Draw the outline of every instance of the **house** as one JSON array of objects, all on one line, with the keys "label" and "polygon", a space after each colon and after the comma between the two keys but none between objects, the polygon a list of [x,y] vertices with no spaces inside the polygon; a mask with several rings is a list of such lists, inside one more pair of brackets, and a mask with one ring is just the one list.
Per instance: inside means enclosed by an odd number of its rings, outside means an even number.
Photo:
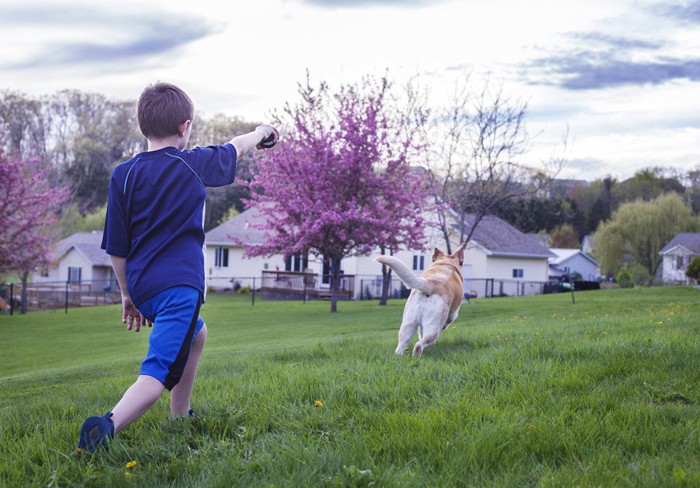
[{"label": "house", "polygon": [[661,279],[664,284],[689,284],[690,280],[685,275],[686,270],[691,261],[696,257],[700,256],[700,233],[679,233],[658,253],[662,256],[661,273]]},{"label": "house", "polygon": [[251,208],[241,213],[235,217],[212,229],[205,234],[206,245],[205,256],[205,272],[209,287],[215,290],[225,290],[240,286],[259,287],[262,271],[284,271],[303,272],[309,267],[308,258],[305,262],[297,257],[293,257],[286,261],[282,255],[277,255],[270,257],[249,257],[244,254],[247,246],[261,245],[265,240],[265,233],[258,228],[264,221],[265,217],[258,208]]},{"label": "house", "polygon": [[94,284],[94,287],[101,289],[108,287],[113,290],[118,290],[118,288],[109,257],[101,247],[103,231],[90,231],[88,232],[77,232],[58,242],[52,249],[51,258],[52,263],[47,269],[33,275],[32,282],[37,283],[44,283],[55,282],[75,284],[80,284],[86,282]]},{"label": "house", "polygon": [[584,254],[591,256],[593,253],[595,249],[595,243],[592,236],[590,235],[585,235],[582,241],[581,248]]},{"label": "house", "polygon": [[[265,233],[258,229],[266,217],[258,208],[251,208],[206,233],[206,247],[208,287],[215,290],[224,290],[244,286],[267,289],[277,289],[321,296],[330,288],[329,269],[321,257],[292,255],[285,259],[281,254],[268,257],[249,257],[245,255],[245,247],[263,243]],[[536,236],[524,234],[502,220],[492,216],[485,216],[476,228],[465,251],[463,274],[466,291],[475,291],[478,296],[540,294],[543,286],[548,282],[548,260],[552,255]],[[341,288],[349,298],[359,299],[364,296],[378,296],[381,283],[381,267],[373,258],[379,254],[378,250],[368,256],[349,256],[341,262],[343,277]],[[433,246],[445,250],[444,240],[434,226],[426,226],[426,251],[402,250],[394,254],[418,274],[430,266]],[[452,250],[457,247],[457,224],[453,222]],[[394,295],[400,292],[400,283],[396,279],[391,288]],[[473,216],[467,216],[465,220],[466,225]]]},{"label": "house", "polygon": [[557,281],[564,277],[579,274],[580,280],[589,281],[598,281],[600,274],[599,269],[600,263],[587,254],[578,249],[551,248],[550,250],[555,256],[549,259],[549,276],[552,281]]},{"label": "house", "polygon": [[[484,216],[475,229],[465,250],[465,263],[463,269],[463,277],[465,281],[465,289],[476,291],[478,296],[540,294],[549,279],[548,259],[553,256],[542,243],[541,237],[535,234],[525,234],[496,216]],[[465,217],[465,222],[470,228],[474,217],[469,215]]]}]

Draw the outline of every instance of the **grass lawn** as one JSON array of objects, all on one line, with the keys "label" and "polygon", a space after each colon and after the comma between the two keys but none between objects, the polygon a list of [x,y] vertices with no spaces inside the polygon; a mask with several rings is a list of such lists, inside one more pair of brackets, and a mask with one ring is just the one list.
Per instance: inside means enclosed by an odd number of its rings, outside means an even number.
[{"label": "grass lawn", "polygon": [[110,306],[0,317],[0,486],[180,486],[184,487],[277,486],[700,486],[700,291],[689,286],[579,292],[573,305],[569,294],[528,297],[480,299],[462,307],[458,321],[419,359],[393,356],[404,301],[379,308],[376,302],[339,302],[337,314],[330,314],[328,302],[250,302],[250,297],[210,296],[202,311],[210,333],[192,403],[200,417],[169,421],[167,393],[146,415],[115,438],[109,451],[76,455],[77,431],[86,416],[107,412],[135,378],[147,344],[148,331],[137,334],[123,330],[118,307]]}]

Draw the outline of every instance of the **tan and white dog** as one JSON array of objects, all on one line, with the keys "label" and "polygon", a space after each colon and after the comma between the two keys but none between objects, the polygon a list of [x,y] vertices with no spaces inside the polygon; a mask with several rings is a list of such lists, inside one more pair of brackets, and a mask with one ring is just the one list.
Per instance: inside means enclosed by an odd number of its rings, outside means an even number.
[{"label": "tan and white dog", "polygon": [[458,247],[454,253],[448,255],[435,247],[431,266],[418,276],[401,261],[393,256],[377,256],[377,261],[393,269],[403,283],[412,290],[405,306],[402,322],[398,335],[398,345],[395,351],[396,355],[402,355],[417,330],[419,339],[414,346],[412,354],[419,357],[425,348],[435,344],[441,332],[456,320],[463,297],[463,282],[461,270],[464,260],[464,252],[465,242]]}]

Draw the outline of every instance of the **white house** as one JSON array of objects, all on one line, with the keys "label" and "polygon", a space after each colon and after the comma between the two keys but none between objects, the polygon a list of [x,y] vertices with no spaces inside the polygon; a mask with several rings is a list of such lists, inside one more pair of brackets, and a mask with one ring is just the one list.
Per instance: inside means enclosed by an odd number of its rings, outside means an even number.
[{"label": "white house", "polygon": [[[260,210],[253,208],[246,211],[206,233],[206,246],[208,286],[213,289],[229,289],[234,286],[277,287],[307,292],[315,289],[318,295],[329,288],[328,269],[322,258],[310,256],[292,256],[286,259],[281,254],[268,257],[245,257],[245,247],[263,243],[265,233],[258,228],[266,218]],[[532,294],[541,292],[543,286],[548,280],[548,258],[552,256],[536,236],[524,234],[500,219],[488,216],[483,218],[475,230],[465,251],[465,263],[463,269],[466,291],[475,291],[478,296]],[[381,266],[373,258],[379,254],[378,250],[367,256],[351,256],[342,260],[341,267],[346,280],[341,285],[347,292],[347,297],[360,298],[363,294],[378,295],[381,282]],[[402,250],[395,255],[418,274],[430,265],[434,246],[445,250],[444,239],[434,226],[426,226],[426,251]],[[457,225],[453,223],[452,250],[459,245]],[[397,293],[400,285],[398,281],[392,283],[393,292]],[[466,225],[473,216],[467,216]]]},{"label": "white house", "polygon": [[661,277],[664,284],[689,284],[690,280],[685,275],[686,270],[691,261],[696,257],[700,256],[700,233],[679,233],[658,253],[662,256],[661,273]]},{"label": "white house", "polygon": [[555,256],[549,259],[549,274],[551,279],[556,280],[562,277],[576,274],[580,275],[582,280],[589,281],[597,281],[600,275],[599,269],[600,263],[584,252],[578,249],[551,248],[550,250]]},{"label": "white house", "polygon": [[303,272],[313,263],[303,262],[295,256],[285,262],[283,255],[277,255],[270,257],[251,257],[245,256],[246,246],[253,246],[263,244],[265,239],[264,232],[255,227],[263,223],[265,217],[258,208],[252,208],[243,212],[237,216],[212,229],[205,234],[206,244],[206,274],[209,287],[220,290],[232,288],[236,283],[241,286],[258,287],[262,271],[288,271]]},{"label": "white house", "polygon": [[[537,235],[524,233],[502,220],[494,216],[484,216],[476,227],[465,251],[465,261],[463,272],[466,290],[475,290],[479,296],[504,295],[522,295],[542,293],[543,287],[549,281],[548,260],[552,255]],[[473,220],[473,216],[466,216],[465,222],[469,227]]]},{"label": "white house", "polygon": [[52,250],[51,257],[52,264],[44,271],[33,275],[32,282],[37,283],[57,282],[74,284],[93,283],[95,288],[102,289],[106,286],[118,290],[115,278],[108,255],[101,247],[103,231],[93,231],[89,232],[78,232],[56,243]]}]

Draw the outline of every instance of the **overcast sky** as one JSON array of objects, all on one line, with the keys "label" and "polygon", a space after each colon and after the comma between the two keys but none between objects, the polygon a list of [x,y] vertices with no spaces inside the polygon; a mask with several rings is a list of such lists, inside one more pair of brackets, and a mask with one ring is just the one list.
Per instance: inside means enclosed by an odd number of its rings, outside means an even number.
[{"label": "overcast sky", "polygon": [[455,81],[470,74],[472,82],[488,79],[503,87],[504,94],[528,104],[527,121],[533,144],[526,158],[533,163],[561,153],[561,136],[569,131],[568,164],[563,176],[590,180],[608,175],[624,179],[643,167],[660,166],[689,170],[700,163],[700,1],[561,0],[248,0],[150,0],[146,2],[82,0],[71,1],[0,0],[0,87],[39,97],[67,88],[100,93],[116,99],[136,99],[145,85],[159,80],[177,83],[189,93],[201,113],[221,112],[255,121],[267,121],[272,111],[297,100],[296,88],[309,71],[312,81],[326,80],[331,86],[359,81],[364,74],[380,76],[386,72],[397,81],[416,75],[430,91],[434,103],[451,90]]}]

